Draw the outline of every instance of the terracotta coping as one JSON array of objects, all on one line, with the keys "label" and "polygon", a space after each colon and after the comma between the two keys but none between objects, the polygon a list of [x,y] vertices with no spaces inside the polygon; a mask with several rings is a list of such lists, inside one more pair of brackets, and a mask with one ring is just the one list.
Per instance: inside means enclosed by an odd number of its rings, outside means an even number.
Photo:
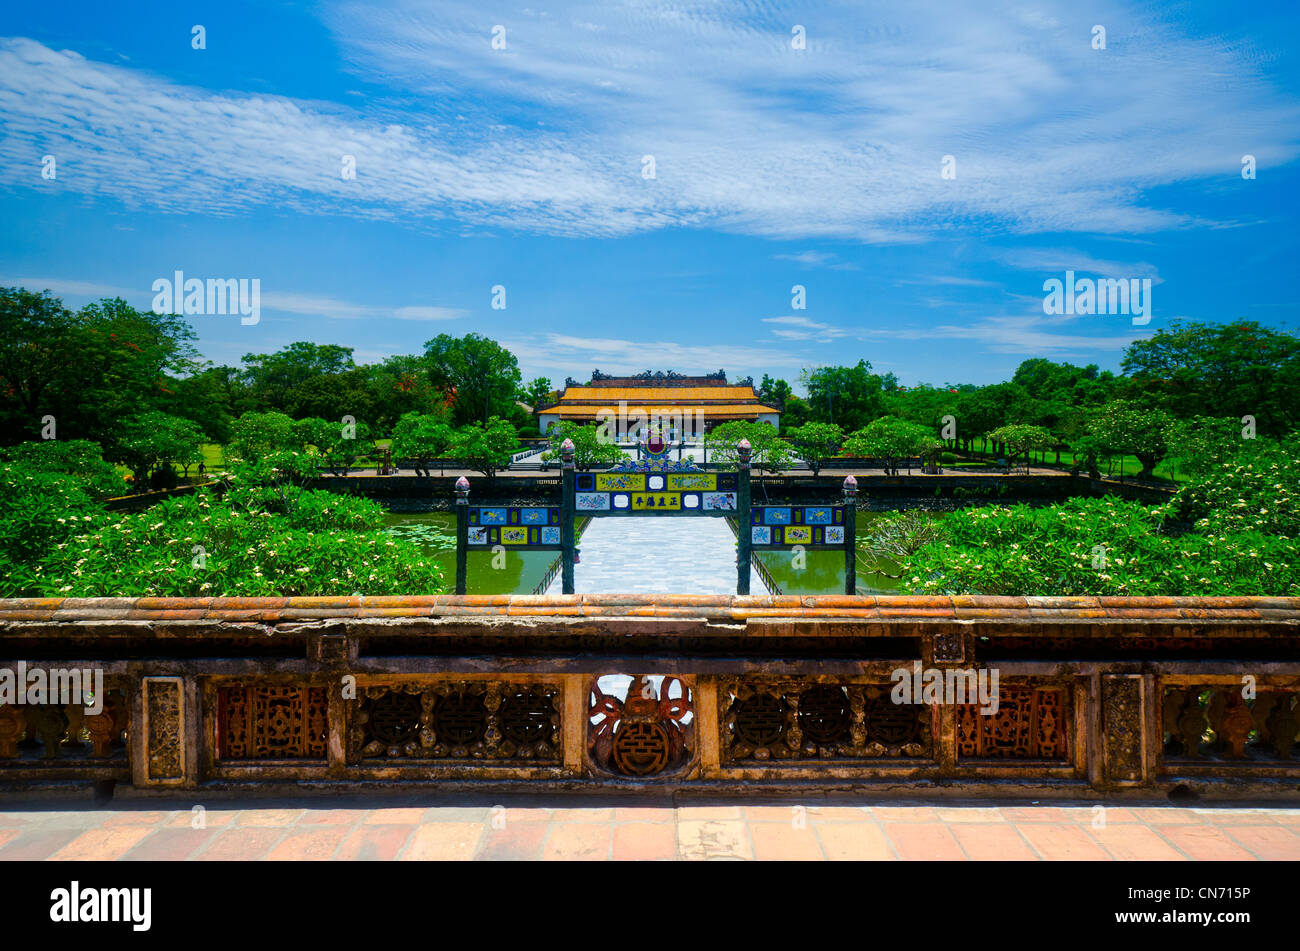
[{"label": "terracotta coping", "polygon": [[981,620],[1006,622],[1128,620],[1167,621],[1260,621],[1300,623],[1300,597],[1131,597],[873,596],[817,595],[748,596],[588,594],[584,595],[472,595],[258,598],[116,598],[0,599],[0,623],[33,621],[148,620],[287,621],[334,618],[446,617],[472,615],[504,617],[671,617],[742,621],[762,618],[844,620]]}]

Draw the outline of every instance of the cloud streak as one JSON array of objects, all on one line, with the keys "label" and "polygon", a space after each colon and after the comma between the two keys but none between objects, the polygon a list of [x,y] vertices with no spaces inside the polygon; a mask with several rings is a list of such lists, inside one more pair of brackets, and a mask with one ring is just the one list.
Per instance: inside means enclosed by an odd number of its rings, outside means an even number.
[{"label": "cloud streak", "polygon": [[[881,12],[851,5],[808,11],[804,5],[580,2],[542,11],[518,5],[484,16],[477,1],[399,2],[387,5],[333,4],[323,14],[351,68],[363,79],[407,91],[403,105],[347,106],[203,89],[18,38],[0,41],[0,180],[15,188],[61,190],[179,214],[232,215],[259,208],[396,220],[431,228],[485,227],[535,233],[604,237],[669,228],[700,227],[783,239],[924,240],[948,226],[987,225],[1013,232],[1147,233],[1189,223],[1187,216],[1148,203],[1152,187],[1234,176],[1247,149],[1267,168],[1295,160],[1300,106],[1271,86],[1241,48],[1109,3],[1098,6],[1095,18],[1111,24],[1108,51],[1091,50],[1088,31],[1061,1],[1033,17],[920,3]],[[60,160],[57,182],[41,181],[37,159],[48,152]],[[808,49],[790,49],[790,24],[807,21]],[[497,22],[507,27],[507,50],[492,51],[489,31]],[[941,156],[956,156],[958,178],[940,179]],[[806,251],[792,258],[808,266],[842,266]],[[343,155],[356,158],[356,180],[340,175]],[[642,177],[644,155],[655,156],[656,178]]]}]

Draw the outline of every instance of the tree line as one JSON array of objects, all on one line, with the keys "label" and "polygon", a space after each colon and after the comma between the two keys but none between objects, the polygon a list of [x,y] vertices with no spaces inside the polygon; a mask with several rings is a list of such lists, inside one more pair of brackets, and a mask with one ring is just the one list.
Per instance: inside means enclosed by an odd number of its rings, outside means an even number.
[{"label": "tree line", "polygon": [[[507,462],[520,437],[538,436],[533,409],[554,396],[549,379],[523,380],[516,357],[497,342],[477,334],[435,336],[420,352],[357,365],[351,347],[303,341],[270,353],[246,353],[238,366],[216,365],[198,358],[192,329],[181,317],[136,310],[120,299],[106,299],[72,311],[50,293],[3,287],[0,308],[6,332],[0,341],[0,446],[52,438],[97,442],[106,458],[133,471],[137,483],[176,464],[186,473],[201,460],[202,444],[246,444],[246,432],[262,427],[281,434],[284,446],[312,446],[326,467],[342,468],[366,452],[370,438],[392,438],[392,455],[426,467],[436,458],[459,458],[490,474]],[[755,445],[755,465],[775,471],[802,457],[814,470],[833,455],[873,457],[891,464],[940,449],[971,453],[982,451],[1028,462],[1032,453],[1070,453],[1075,465],[1095,473],[1111,458],[1137,456],[1145,478],[1167,457],[1193,460],[1212,444],[1252,435],[1278,438],[1295,431],[1300,399],[1300,339],[1245,319],[1223,324],[1179,322],[1127,347],[1120,374],[1041,358],[1025,360],[1008,381],[980,386],[965,383],[903,387],[892,373],[875,374],[869,361],[807,370],[801,376],[802,398],[788,381],[763,375],[757,396],[782,413],[781,435],[756,424],[726,423],[710,435],[720,463],[742,435]],[[603,462],[605,449],[581,453]],[[569,428],[583,447],[593,441]]]}]

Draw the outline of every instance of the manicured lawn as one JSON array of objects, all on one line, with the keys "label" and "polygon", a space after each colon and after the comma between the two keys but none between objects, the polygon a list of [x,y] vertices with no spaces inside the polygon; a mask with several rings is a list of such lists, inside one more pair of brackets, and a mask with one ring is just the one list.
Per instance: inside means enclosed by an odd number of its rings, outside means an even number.
[{"label": "manicured lawn", "polygon": [[[1127,477],[1134,477],[1141,471],[1141,464],[1136,457],[1131,455],[1115,459],[1109,470],[1104,464],[1099,467],[1102,475],[1114,478]],[[1189,479],[1185,474],[1177,469],[1179,459],[1170,458],[1160,461],[1153,472],[1156,477],[1172,481],[1184,482]],[[1076,460],[1076,454],[1063,451],[1060,455],[1060,465],[1069,468]],[[1039,457],[1043,459],[1050,465],[1056,465],[1056,453],[1049,452],[1041,457],[1036,454],[1031,465],[1037,465]],[[994,465],[994,461],[986,457],[972,463],[987,467]],[[956,466],[969,467],[970,463],[959,460]],[[1084,465],[1083,456],[1078,456],[1077,460],[1080,466]],[[1017,460],[1017,466],[1023,467],[1023,460]]]}]

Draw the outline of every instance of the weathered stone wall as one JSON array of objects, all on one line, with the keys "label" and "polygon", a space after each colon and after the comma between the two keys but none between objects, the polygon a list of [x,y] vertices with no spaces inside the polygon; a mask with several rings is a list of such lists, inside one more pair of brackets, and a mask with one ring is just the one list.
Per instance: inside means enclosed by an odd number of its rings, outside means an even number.
[{"label": "weathered stone wall", "polygon": [[[150,795],[390,788],[723,792],[754,790],[883,795],[1145,797],[1177,792],[1212,797],[1297,799],[1300,778],[1300,598],[723,597],[580,595],[254,599],[89,599],[0,601],[0,667],[102,669],[108,702],[97,716],[74,704],[0,705],[0,789],[21,795],[114,782],[119,794]],[[946,697],[894,703],[894,671],[999,675],[996,713]]]}]

